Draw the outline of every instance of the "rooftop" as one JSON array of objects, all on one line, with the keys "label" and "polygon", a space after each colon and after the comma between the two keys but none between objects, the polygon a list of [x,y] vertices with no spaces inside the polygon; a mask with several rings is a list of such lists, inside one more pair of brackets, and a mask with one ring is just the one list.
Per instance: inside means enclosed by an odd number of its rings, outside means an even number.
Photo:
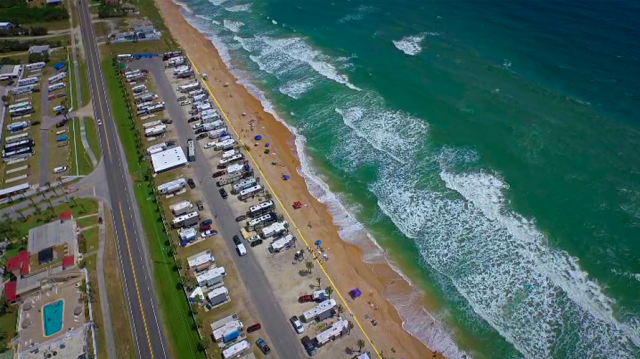
[{"label": "rooftop", "polygon": [[30,270],[30,253],[28,250],[24,250],[14,257],[7,259],[6,266],[7,270],[12,272],[19,269],[20,271],[20,275],[25,275],[29,274]]},{"label": "rooftop", "polygon": [[75,254],[76,233],[75,232],[75,221],[68,219],[72,219],[68,214],[64,213],[62,216],[68,220],[57,220],[41,226],[34,228],[29,231],[28,250],[33,253],[37,253],[44,249],[60,245],[67,244],[69,247],[69,254]]},{"label": "rooftop", "polygon": [[21,65],[0,65],[0,75],[5,75],[5,76],[9,75],[18,76],[20,73]]},{"label": "rooftop", "polygon": [[151,155],[152,164],[154,168],[154,172],[157,173],[163,172],[181,166],[185,165],[187,163],[187,159],[182,148],[178,146],[159,152],[155,153]]},{"label": "rooftop", "polygon": [[50,46],[48,45],[33,45],[35,46],[31,46],[28,51],[30,54],[33,53],[40,53],[47,52],[47,54],[50,50]]}]

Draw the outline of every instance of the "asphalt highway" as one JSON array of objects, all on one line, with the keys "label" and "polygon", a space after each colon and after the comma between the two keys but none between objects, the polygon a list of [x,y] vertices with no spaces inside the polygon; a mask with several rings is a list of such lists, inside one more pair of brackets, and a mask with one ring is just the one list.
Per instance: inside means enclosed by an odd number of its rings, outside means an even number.
[{"label": "asphalt highway", "polygon": [[106,178],[109,190],[109,200],[113,215],[119,258],[124,279],[125,298],[128,302],[129,311],[134,339],[139,358],[169,358],[167,342],[159,320],[159,312],[149,262],[149,256],[141,226],[141,221],[133,193],[133,184],[130,178],[123,150],[118,135],[115,123],[110,110],[106,90],[106,85],[100,65],[100,55],[91,21],[91,15],[86,0],[79,0],[79,12],[82,40],[87,60],[92,102],[96,119],[102,119],[103,125],[98,128],[101,146],[103,150]]},{"label": "asphalt highway", "polygon": [[[192,165],[195,170],[197,182],[205,199],[217,216],[218,231],[222,236],[230,252],[235,254],[233,259],[253,303],[257,310],[263,328],[269,335],[271,348],[283,359],[303,358],[308,357],[276,298],[266,276],[252,252],[252,248],[247,245],[247,255],[241,257],[236,254],[235,246],[232,240],[233,235],[241,236],[239,226],[228,203],[220,197],[215,181],[211,176],[212,169],[200,146],[196,146],[196,160]],[[164,72],[164,62],[157,58],[140,60],[132,62],[130,67],[134,69],[148,69],[156,82],[158,94],[166,104],[167,113],[172,120],[174,129],[179,138],[179,143],[186,149],[188,139],[196,137],[187,121],[180,105]],[[254,323],[244,323],[248,326]]]}]

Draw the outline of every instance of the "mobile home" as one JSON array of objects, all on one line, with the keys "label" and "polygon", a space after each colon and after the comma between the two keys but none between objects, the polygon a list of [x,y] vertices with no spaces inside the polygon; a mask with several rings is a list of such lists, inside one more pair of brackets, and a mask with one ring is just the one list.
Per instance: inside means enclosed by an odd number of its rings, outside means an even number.
[{"label": "mobile home", "polygon": [[190,201],[186,200],[177,203],[170,206],[170,210],[171,210],[174,216],[179,216],[184,214],[188,212],[194,207],[192,203]]},{"label": "mobile home", "polygon": [[162,194],[169,194],[177,192],[186,187],[186,181],[184,178],[180,178],[173,181],[162,184],[162,185],[158,186],[157,190]]},{"label": "mobile home", "polygon": [[302,316],[305,322],[310,322],[314,320],[320,321],[325,319],[333,315],[332,312],[336,312],[333,310],[336,305],[336,301],[333,299],[329,299],[322,302],[315,307],[309,310],[304,312]]},{"label": "mobile home", "polygon": [[6,137],[5,140],[6,143],[10,143],[22,141],[26,139],[30,139],[30,134],[28,133],[22,133],[24,134],[20,134]]},{"label": "mobile home", "polygon": [[45,66],[46,68],[46,63],[44,62],[39,62],[35,63],[27,64],[26,67],[27,71],[35,71],[43,69]]},{"label": "mobile home", "polygon": [[215,259],[211,252],[207,250],[194,255],[187,258],[189,268],[196,272],[200,272],[205,270],[211,267],[215,263]]},{"label": "mobile home", "polygon": [[197,283],[202,287],[214,287],[222,283],[225,276],[226,272],[224,267],[215,267],[207,270],[203,272],[196,276]]},{"label": "mobile home", "polygon": [[132,88],[132,91],[137,94],[140,93],[141,93],[147,90],[147,86],[143,84],[142,85],[138,85]]},{"label": "mobile home", "polygon": [[287,232],[287,222],[283,221],[281,222],[277,222],[270,225],[261,229],[260,231],[261,233],[261,237],[266,238],[274,237],[283,233]]},{"label": "mobile home", "polygon": [[18,95],[35,92],[34,91],[36,90],[36,85],[32,85],[34,84],[30,85],[15,87],[9,89],[13,94]]},{"label": "mobile home", "polygon": [[217,288],[208,293],[207,294],[207,298],[209,302],[212,306],[217,306],[225,303],[229,301],[230,300],[229,293],[228,289],[226,287],[222,286],[222,287]]},{"label": "mobile home", "polygon": [[49,78],[48,81],[49,84],[52,84],[56,82],[64,80],[66,78],[67,74],[66,72],[61,72]]},{"label": "mobile home", "polygon": [[48,91],[51,92],[53,92],[61,89],[66,88],[66,83],[62,82],[51,85],[51,86],[48,87]]},{"label": "mobile home", "polygon": [[234,148],[235,144],[235,140],[233,139],[228,139],[226,140],[220,141],[216,143],[214,147],[216,151],[217,150],[228,150]]},{"label": "mobile home", "polygon": [[179,92],[188,92],[200,88],[200,83],[196,81],[197,82],[190,83],[186,85],[179,86],[177,89]]},{"label": "mobile home", "polygon": [[244,340],[226,349],[222,352],[223,359],[227,359],[231,358],[236,357],[242,353],[250,349],[250,343],[246,340]]},{"label": "mobile home", "polygon": [[146,129],[145,130],[145,136],[147,137],[151,137],[160,135],[166,132],[167,126],[165,125],[159,125]]},{"label": "mobile home", "polygon": [[341,337],[349,332],[348,326],[349,324],[347,320],[340,318],[337,322],[333,323],[333,325],[324,331],[317,335],[313,342],[316,347],[320,347],[329,342]]},{"label": "mobile home", "polygon": [[289,249],[295,242],[295,238],[293,235],[289,234],[285,236],[278,239],[273,242],[269,248],[269,252],[276,253],[281,251],[284,249]]},{"label": "mobile home", "polygon": [[23,86],[28,85],[35,84],[39,82],[39,78],[37,77],[29,77],[27,78],[21,79],[17,81],[17,85],[19,86]]},{"label": "mobile home", "polygon": [[19,122],[13,123],[7,126],[7,129],[11,132],[15,132],[20,131],[28,127],[29,127],[30,123],[26,121],[23,121]]},{"label": "mobile home", "polygon": [[194,211],[177,217],[172,221],[172,225],[174,228],[189,227],[194,225],[198,223],[200,218],[198,211]]},{"label": "mobile home", "polygon": [[243,323],[238,320],[234,320],[227,323],[223,326],[213,331],[212,336],[216,342],[224,342],[225,336],[231,336],[232,332],[240,331],[243,327]]},{"label": "mobile home", "polygon": [[194,228],[187,228],[179,231],[180,247],[184,247],[191,243],[195,241],[197,237],[197,230]]}]

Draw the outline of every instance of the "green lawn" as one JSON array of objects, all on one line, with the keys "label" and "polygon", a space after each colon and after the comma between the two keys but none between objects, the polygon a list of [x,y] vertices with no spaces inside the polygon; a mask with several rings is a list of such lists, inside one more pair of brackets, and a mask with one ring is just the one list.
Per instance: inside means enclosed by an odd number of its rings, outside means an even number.
[{"label": "green lawn", "polygon": [[88,75],[88,69],[87,65],[86,60],[80,60],[79,64],[81,95],[81,104],[78,106],[84,106],[88,104],[90,100],[90,91]]},{"label": "green lawn", "polygon": [[[100,297],[97,276],[97,256],[96,254],[85,257],[85,267],[89,272],[90,282],[89,280],[92,296],[92,306],[94,313],[94,319],[97,329],[97,338],[98,358],[108,358],[106,340],[104,331],[100,329],[103,327],[103,316],[101,308]],[[93,350],[92,345],[90,350]],[[92,339],[91,336],[88,337]]]},{"label": "green lawn", "polygon": [[10,311],[3,316],[0,316],[0,330],[4,335],[4,339],[0,340],[0,352],[11,349],[8,346],[8,345],[16,334],[16,327],[18,315],[18,308],[9,308]]},{"label": "green lawn", "polygon": [[[90,157],[84,149],[81,139],[80,125],[79,120],[74,118],[69,125],[69,133],[73,136],[70,136],[69,147],[71,155],[70,158],[70,169],[69,174],[73,175],[77,174],[82,175],[87,175],[93,170],[93,166]],[[77,152],[77,168],[76,165],[76,150]]]},{"label": "green lawn", "polygon": [[63,30],[68,29],[70,28],[70,24],[68,19],[64,19],[62,20],[54,21],[50,22],[36,23],[23,24],[27,27],[44,27],[51,31],[52,30]]},{"label": "green lawn", "polygon": [[99,242],[99,229],[98,227],[94,227],[86,230],[83,232],[85,240],[86,240],[86,251],[89,252],[93,251],[98,250]]},{"label": "green lawn", "polygon": [[78,226],[81,227],[88,227],[93,225],[98,224],[98,216],[90,216],[92,217],[88,217],[76,220]]},{"label": "green lawn", "polygon": [[157,290],[160,297],[159,303],[165,328],[169,331],[169,338],[171,350],[173,357],[186,358],[204,358],[204,353],[198,350],[199,337],[194,327],[194,322],[191,316],[188,301],[181,287],[178,273],[174,270],[175,262],[169,251],[167,244],[169,240],[161,221],[160,210],[156,201],[149,201],[149,197],[153,197],[153,189],[151,183],[142,180],[142,175],[147,165],[143,160],[139,163],[135,139],[125,104],[125,98],[126,94],[124,88],[120,88],[117,72],[112,65],[111,58],[106,58],[102,63],[109,92],[111,105],[132,176],[135,182],[134,190],[140,212],[140,216],[145,219],[142,224],[149,242],[152,263],[154,263],[153,272]]},{"label": "green lawn", "polygon": [[[74,59],[70,55],[67,59],[71,60],[67,62],[67,67],[69,75],[67,82],[67,98],[70,102],[70,107],[77,109],[80,107],[79,100],[76,93],[77,92],[76,87],[76,81],[75,79],[77,75],[75,69],[74,63]],[[73,101],[70,99],[73,98]]]},{"label": "green lawn", "polygon": [[98,161],[101,156],[101,149],[99,140],[98,133],[97,125],[95,120],[91,118],[85,118],[85,129],[88,142],[91,150]]}]

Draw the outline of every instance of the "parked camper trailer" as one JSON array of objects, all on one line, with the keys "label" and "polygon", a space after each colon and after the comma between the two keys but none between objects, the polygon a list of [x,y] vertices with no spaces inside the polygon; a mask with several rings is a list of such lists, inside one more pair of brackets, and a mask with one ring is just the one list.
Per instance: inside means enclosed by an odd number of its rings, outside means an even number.
[{"label": "parked camper trailer", "polygon": [[287,222],[283,221],[281,222],[277,222],[270,225],[261,229],[260,231],[261,237],[265,239],[277,236],[287,232]]},{"label": "parked camper trailer", "polygon": [[174,228],[189,227],[193,226],[197,224],[198,224],[200,217],[199,218],[199,214],[197,211],[195,211],[176,217],[172,222],[172,225]]},{"label": "parked camper trailer", "polygon": [[209,250],[196,254],[187,258],[188,267],[196,272],[201,272],[211,267],[215,262],[215,258]]},{"label": "parked camper trailer", "polygon": [[30,139],[25,139],[20,141],[9,143],[8,143],[4,146],[4,150],[9,152],[12,151],[23,148],[28,147],[32,147],[34,146],[34,142]]},{"label": "parked camper trailer", "polygon": [[275,253],[279,252],[285,249],[289,249],[295,242],[295,238],[293,235],[289,234],[276,240],[270,245],[269,250],[270,252]]},{"label": "parked camper trailer", "polygon": [[177,203],[170,206],[170,210],[171,210],[174,216],[179,216],[184,214],[188,212],[194,207],[192,203],[190,201],[186,200],[187,201],[182,201]]},{"label": "parked camper trailer", "polygon": [[231,139],[226,139],[228,140],[225,140],[217,142],[214,148],[216,149],[214,150],[228,150],[234,148],[235,144],[235,140]]},{"label": "parked camper trailer", "polygon": [[258,184],[258,180],[255,178],[251,178],[240,182],[233,185],[232,190],[231,189],[232,194],[237,194],[241,191],[255,186]]},{"label": "parked camper trailer", "polygon": [[135,102],[139,104],[140,103],[149,102],[154,100],[158,98],[158,95],[154,93],[150,92],[145,92],[147,93],[143,93],[135,97]]},{"label": "parked camper trailer", "polygon": [[246,351],[250,349],[250,344],[247,340],[243,340],[243,341],[237,343],[224,350],[222,354],[223,359],[227,359],[234,358],[238,356]]},{"label": "parked camper trailer", "polygon": [[191,243],[195,241],[197,237],[197,230],[194,228],[186,228],[179,231],[180,245],[182,247],[184,247]]},{"label": "parked camper trailer", "polygon": [[51,92],[53,92],[61,89],[66,88],[66,83],[62,82],[51,85],[51,86],[48,87],[48,91]]},{"label": "parked camper trailer", "polygon": [[271,200],[267,200],[269,201],[262,202],[256,205],[250,207],[248,213],[247,211],[247,215],[251,217],[255,217],[267,212],[271,210],[275,205],[273,201]]},{"label": "parked camper trailer", "polygon": [[160,135],[166,132],[167,126],[163,124],[164,125],[160,125],[145,129],[145,136],[147,137],[151,137]]},{"label": "parked camper trailer", "polygon": [[238,320],[233,320],[218,328],[212,332],[213,339],[217,342],[223,342],[225,337],[230,334],[238,331],[243,328],[243,323]]},{"label": "parked camper trailer", "polygon": [[264,215],[263,215],[251,220],[248,222],[246,227],[248,231],[251,231],[259,229],[264,227],[278,220],[276,213],[269,213]]},{"label": "parked camper trailer", "polygon": [[180,86],[176,89],[180,92],[184,92],[183,93],[191,91],[200,88],[200,83],[196,81],[197,82],[195,82],[185,85]]},{"label": "parked camper trailer", "polygon": [[44,62],[39,62],[35,63],[27,64],[26,67],[27,71],[35,71],[43,69],[45,66],[46,68],[46,63]]},{"label": "parked camper trailer", "polygon": [[193,76],[194,74],[194,70],[190,68],[191,69],[189,69],[182,71],[175,75],[178,78],[188,78]]},{"label": "parked camper trailer", "polygon": [[187,183],[185,179],[181,178],[176,180],[162,184],[157,189],[160,193],[165,195],[170,194],[177,192],[186,187]]},{"label": "parked camper trailer", "polygon": [[33,112],[33,108],[31,105],[27,105],[27,106],[16,108],[9,111],[10,116],[12,117],[23,116],[29,114]]},{"label": "parked camper trailer", "polygon": [[167,144],[163,142],[155,145],[153,145],[147,148],[147,153],[150,155],[163,151],[167,149]]},{"label": "parked camper trailer", "polygon": [[142,85],[138,85],[132,88],[132,91],[136,94],[142,93],[143,92],[147,90],[147,86],[143,84]]},{"label": "parked camper trailer", "polygon": [[19,86],[23,86],[28,85],[35,84],[39,82],[39,78],[37,77],[29,77],[27,78],[21,79],[17,81],[17,85]]},{"label": "parked camper trailer", "polygon": [[182,52],[181,50],[179,50],[175,51],[167,52],[163,53],[163,61],[166,61],[172,58],[176,57],[181,56]]},{"label": "parked camper trailer", "polygon": [[32,103],[29,101],[21,101],[23,102],[16,103],[8,106],[9,111],[20,108],[32,106]]},{"label": "parked camper trailer", "polygon": [[21,141],[28,139],[30,139],[30,134],[28,133],[22,133],[24,134],[20,134],[6,137],[5,140],[5,141],[7,144]]},{"label": "parked camper trailer", "polygon": [[218,165],[217,167],[221,169],[225,168],[229,165],[233,163],[237,162],[243,159],[244,157],[242,153],[237,153],[237,154],[231,157],[224,159],[220,160]]},{"label": "parked camper trailer", "polygon": [[149,122],[143,123],[143,129],[146,129],[162,125],[164,123],[160,120],[155,120]]},{"label": "parked camper trailer", "polygon": [[21,122],[16,122],[8,125],[7,128],[10,132],[15,132],[20,131],[28,127],[29,127],[30,123],[26,121],[19,121]]},{"label": "parked camper trailer", "polygon": [[60,106],[55,106],[53,109],[54,113],[56,113],[58,115],[62,113],[66,110],[65,106],[59,105]]},{"label": "parked camper trailer", "polygon": [[30,85],[22,86],[10,88],[9,91],[16,95],[18,95],[35,92],[36,90],[36,85]]},{"label": "parked camper trailer", "polygon": [[211,306],[218,306],[225,303],[229,301],[229,292],[227,288],[223,286],[218,288],[217,288],[208,293],[207,294],[207,298]]},{"label": "parked camper trailer", "polygon": [[215,267],[208,270],[199,274],[196,278],[198,285],[202,287],[214,287],[222,283],[225,276],[226,276],[226,272],[224,267]]},{"label": "parked camper trailer", "polygon": [[341,337],[349,332],[349,322],[341,318],[341,319],[332,324],[329,328],[318,334],[313,341],[316,347],[320,347],[324,345],[329,342]]},{"label": "parked camper trailer", "polygon": [[[302,316],[305,322],[310,322],[316,320],[320,321],[325,319],[329,317],[325,317],[327,314],[332,312],[337,303],[334,299],[330,299],[321,303],[315,307],[309,310],[304,312]],[[320,319],[322,317],[326,318]]]},{"label": "parked camper trailer", "polygon": [[258,185],[242,190],[239,194],[238,197],[239,200],[245,200],[249,198],[252,198],[257,195],[263,193],[264,190],[262,186]]},{"label": "parked camper trailer", "polygon": [[53,76],[48,79],[48,83],[51,84],[64,80],[66,78],[67,74],[66,72],[61,72]]},{"label": "parked camper trailer", "polygon": [[11,151],[2,151],[2,157],[5,158],[10,158],[20,156],[20,157],[33,155],[35,152],[32,147],[27,147],[19,149],[18,149]]},{"label": "parked camper trailer", "polygon": [[211,139],[216,139],[221,137],[222,136],[227,134],[227,132],[226,128],[219,128],[221,129],[212,130],[207,132],[208,137]]},{"label": "parked camper trailer", "polygon": [[253,176],[253,171],[247,165],[247,169],[242,171],[239,171],[228,174],[224,177],[218,180],[215,184],[219,187],[225,186],[223,185],[233,184],[239,181]]}]

